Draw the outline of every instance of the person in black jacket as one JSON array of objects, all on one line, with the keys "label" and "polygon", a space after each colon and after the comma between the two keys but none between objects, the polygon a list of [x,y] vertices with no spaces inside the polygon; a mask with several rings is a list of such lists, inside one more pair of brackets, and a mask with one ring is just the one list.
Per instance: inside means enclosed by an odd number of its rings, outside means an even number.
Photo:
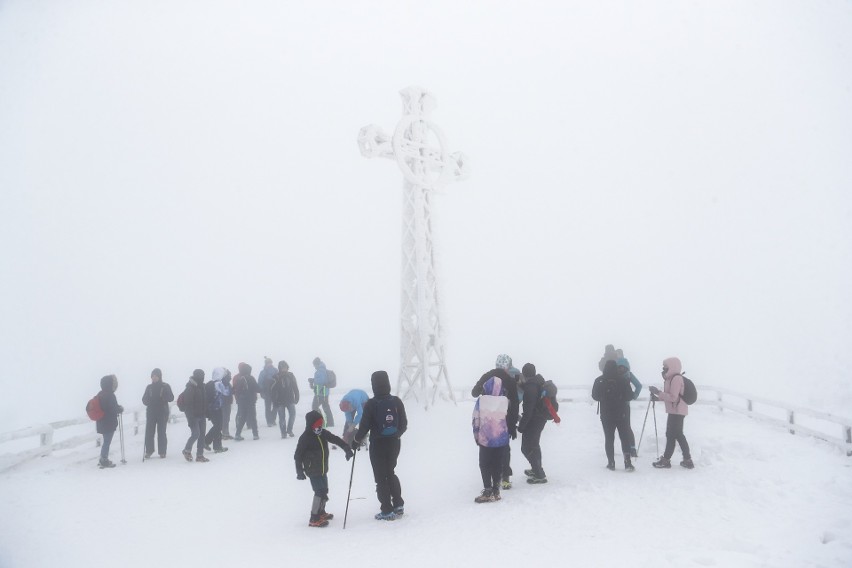
[{"label": "person in black jacket", "polygon": [[230,393],[230,388],[227,383],[231,373],[224,367],[218,367],[213,369],[212,380],[204,385],[207,416],[211,420],[211,425],[206,434],[204,440],[205,450],[220,453],[228,451],[228,447],[223,447],[222,425],[223,417],[222,408],[225,399]]},{"label": "person in black jacket", "polygon": [[187,461],[193,461],[191,452],[193,444],[197,442],[197,452],[195,461],[203,463],[210,460],[204,456],[204,442],[206,427],[206,410],[204,384],[204,371],[196,368],[190,378],[182,395],[187,423],[191,430],[191,434],[182,453]]},{"label": "person in black jacket", "polygon": [[[279,426],[282,438],[291,437],[295,437],[292,430],[295,420],[295,413],[296,405],[299,401],[299,392],[297,383],[294,375],[289,370],[289,366],[287,362],[282,360],[278,364],[278,371],[274,378],[274,381],[270,389],[269,399],[271,400],[275,413],[277,414]],[[289,419],[285,420],[286,413],[289,413]]]},{"label": "person in black jacket", "polygon": [[239,441],[245,440],[241,435],[243,427],[247,425],[252,430],[254,441],[259,439],[257,422],[256,403],[259,390],[257,380],[251,375],[252,367],[246,363],[243,362],[238,365],[239,372],[233,379],[233,393],[238,407],[236,419],[236,430],[234,440]]},{"label": "person in black jacket", "polygon": [[380,512],[374,517],[378,520],[393,520],[404,514],[404,501],[401,494],[401,485],[395,471],[401,448],[401,437],[407,429],[407,418],[403,402],[397,397],[390,394],[391,389],[388,374],[384,371],[376,371],[370,376],[374,396],[364,404],[362,417],[353,441],[353,449],[357,450],[362,444],[369,431],[370,437],[369,454],[374,475],[377,495],[381,508]]},{"label": "person in black jacket", "polygon": [[629,420],[629,403],[633,397],[633,392],[629,381],[625,375],[618,374],[616,361],[610,360],[605,362],[603,374],[595,380],[592,391],[592,398],[600,403],[600,416],[605,436],[605,449],[608,461],[607,468],[611,470],[615,470],[614,451],[614,435],[617,428],[621,443],[625,467],[628,472],[634,470],[630,457],[630,449],[632,437]]},{"label": "person in black jacket", "polygon": [[345,450],[345,456],[347,461],[353,457],[353,453],[349,446],[341,439],[323,428],[324,418],[318,411],[311,411],[306,416],[306,427],[304,433],[299,438],[294,455],[296,471],[298,480],[310,479],[314,493],[309,522],[310,527],[323,527],[328,525],[334,515],[325,511],[329,488],[327,475],[328,471],[329,442],[333,443]]},{"label": "person in black jacket", "polygon": [[123,407],[118,404],[115,392],[118,387],[118,382],[115,375],[108,375],[101,378],[100,382],[101,390],[98,394],[100,405],[103,412],[103,417],[96,422],[96,432],[103,435],[103,443],[101,449],[99,463],[99,468],[112,468],[116,465],[108,459],[111,441],[118,426],[118,415],[123,413]]},{"label": "person in black jacket", "polygon": [[166,428],[169,416],[169,403],[174,400],[174,395],[170,386],[162,380],[162,371],[156,367],[151,373],[151,383],[147,386],[143,396],[142,401],[146,408],[146,425],[144,454],[146,459],[150,458],[154,451],[154,435],[156,429],[157,437],[157,448],[160,458],[166,458],[167,444]]},{"label": "person in black jacket", "polygon": [[520,381],[520,385],[523,395],[523,414],[520,419],[518,430],[522,435],[521,450],[531,465],[531,470],[524,470],[528,477],[527,482],[533,484],[547,483],[547,479],[542,466],[542,455],[540,443],[541,434],[547,422],[548,412],[542,401],[542,392],[545,381],[541,375],[537,374],[535,366],[530,362],[523,366]]}]

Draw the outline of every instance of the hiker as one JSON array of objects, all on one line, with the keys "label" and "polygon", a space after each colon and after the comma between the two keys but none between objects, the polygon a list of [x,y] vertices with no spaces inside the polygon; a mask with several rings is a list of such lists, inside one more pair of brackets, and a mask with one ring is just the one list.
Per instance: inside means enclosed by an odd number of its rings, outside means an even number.
[{"label": "hiker", "polygon": [[259,389],[259,393],[264,402],[266,423],[268,427],[276,426],[276,414],[273,408],[272,400],[269,395],[273,383],[274,383],[277,372],[272,360],[268,357],[264,357],[264,366],[257,379]]},{"label": "hiker", "polygon": [[154,451],[154,435],[156,429],[157,435],[157,449],[160,458],[166,458],[167,442],[166,429],[169,416],[169,403],[174,400],[174,395],[170,386],[162,380],[162,372],[158,367],[151,371],[151,384],[147,385],[142,400],[146,408],[146,421],[144,459],[150,458]]},{"label": "hiker", "polygon": [[610,470],[615,470],[614,449],[614,441],[615,431],[618,430],[624,461],[625,470],[634,472],[630,454],[632,434],[630,427],[628,416],[629,401],[633,399],[633,392],[628,379],[623,375],[619,375],[615,360],[609,360],[605,362],[603,374],[595,379],[592,390],[592,399],[599,402],[600,417],[605,437],[605,450],[608,462],[606,467]]},{"label": "hiker", "polygon": [[233,378],[232,385],[232,391],[236,400],[237,405],[236,428],[234,441],[243,441],[244,439],[241,435],[242,429],[247,425],[252,431],[254,440],[259,440],[256,410],[256,405],[258,390],[258,385],[255,379],[251,374],[252,367],[246,363],[242,362],[238,365],[239,373]]},{"label": "hiker", "polygon": [[364,391],[360,389],[352,389],[343,397],[339,405],[340,410],[344,413],[345,419],[345,423],[342,437],[344,441],[351,444],[359,425],[363,414],[363,406],[369,398],[369,395]]},{"label": "hiker", "polygon": [[502,482],[505,478],[505,457],[508,452],[509,442],[517,437],[516,428],[519,408],[517,386],[515,382],[508,373],[508,357],[502,354],[498,359],[496,368],[485,373],[472,389],[471,395],[478,398],[474,409],[472,425],[474,438],[479,448],[479,465],[484,488],[480,495],[475,498],[475,503],[482,503],[499,501]]},{"label": "hiker", "polygon": [[205,399],[207,406],[207,415],[212,424],[204,439],[205,450],[220,453],[228,451],[228,447],[223,447],[222,442],[222,423],[223,419],[222,408],[224,401],[230,394],[230,387],[224,381],[225,378],[230,376],[230,372],[223,367],[218,367],[213,370],[212,376],[212,380],[205,385]]},{"label": "hiker", "polygon": [[[629,379],[633,393],[632,400],[636,400],[641,392],[643,385],[635,376],[630,369],[629,361],[626,358],[622,357],[616,360],[618,374],[626,376]],[[636,458],[638,456],[634,434],[631,427],[629,431],[630,443],[630,451],[631,457]],[[629,402],[627,408],[627,424],[631,425],[631,410]]]},{"label": "hiker", "polygon": [[203,370],[195,369],[188,381],[186,387],[181,396],[184,411],[191,434],[182,453],[187,461],[192,462],[192,445],[197,442],[196,462],[204,463],[210,460],[204,456],[204,444],[206,425],[206,410],[204,384],[205,375]]},{"label": "hiker", "polygon": [[540,443],[541,434],[550,415],[543,401],[544,387],[545,382],[542,376],[537,374],[535,366],[530,362],[523,366],[519,386],[523,393],[523,411],[517,430],[522,434],[521,451],[530,463],[531,469],[524,472],[527,476],[527,482],[531,484],[541,484],[548,482],[542,466],[542,455]]},{"label": "hiker", "polygon": [[[295,413],[296,405],[299,401],[299,392],[297,383],[294,375],[289,370],[289,366],[287,362],[282,360],[278,364],[278,371],[275,376],[274,382],[270,389],[270,399],[273,405],[273,410],[277,414],[279,427],[281,434],[281,438],[294,437],[293,431],[293,427],[295,420]],[[289,419],[285,420],[285,414],[289,413]]]},{"label": "hiker", "polygon": [[315,369],[314,377],[309,379],[309,383],[314,393],[314,397],[312,403],[312,410],[318,410],[321,406],[326,422],[326,427],[334,427],[334,420],[329,403],[329,397],[331,385],[329,385],[329,373],[325,364],[318,356],[312,362]]},{"label": "hiker", "polygon": [[391,394],[389,377],[385,371],[375,371],[371,376],[373,396],[363,405],[363,411],[358,430],[353,440],[353,450],[358,451],[369,431],[370,437],[369,455],[376,485],[376,491],[380,506],[380,512],[375,515],[374,519],[392,521],[404,514],[404,501],[401,494],[401,485],[395,471],[401,448],[401,437],[407,429],[407,417],[404,404],[399,398]]},{"label": "hiker", "polygon": [[[512,366],[512,358],[504,353],[497,356],[495,363],[495,368],[504,370],[512,382],[516,386],[515,409],[515,418],[519,412],[518,406],[521,396],[520,388],[517,383],[520,373],[517,369]],[[508,444],[502,456],[501,477],[501,486],[503,490],[511,489],[512,485],[511,481],[511,477],[513,473],[511,466],[511,448]],[[474,388],[471,394],[475,397],[480,395],[484,379],[484,375]],[[515,421],[513,428],[517,425]],[[515,439],[516,435],[511,438]]]},{"label": "hiker", "polygon": [[108,468],[114,468],[115,464],[108,459],[110,447],[115,431],[118,427],[118,415],[123,414],[123,407],[118,404],[115,392],[118,387],[118,382],[115,375],[108,375],[101,378],[100,382],[101,390],[97,395],[103,415],[96,423],[96,432],[102,435],[103,441],[100,453],[99,466],[101,469]]},{"label": "hiker", "polygon": [[334,443],[345,451],[345,456],[347,461],[353,457],[353,451],[343,440],[323,428],[323,416],[317,411],[311,411],[306,414],[306,427],[304,433],[299,438],[294,455],[297,479],[302,481],[309,477],[314,494],[308,526],[315,527],[326,527],[334,515],[326,512],[325,505],[328,500],[329,487],[327,474],[329,466],[328,461],[328,442]]},{"label": "hiker", "polygon": [[684,391],[684,382],[682,374],[682,363],[677,357],[671,357],[663,361],[662,376],[664,380],[664,388],[661,392],[656,386],[650,386],[649,389],[653,396],[653,400],[663,400],[667,414],[666,445],[663,456],[651,464],[656,468],[671,468],[670,460],[674,452],[676,442],[680,447],[683,457],[680,465],[688,469],[693,469],[694,465],[687,440],[683,432],[685,418],[688,413],[688,404],[682,399]]},{"label": "hiker", "polygon": [[228,394],[222,398],[222,440],[229,440],[233,439],[230,433],[230,426],[232,410],[234,399],[232,384],[232,375],[230,370],[226,368],[226,373],[222,380],[222,385],[227,388]]},{"label": "hiker", "polygon": [[[605,364],[608,361],[615,361],[622,355],[618,355],[614,345],[610,344],[606,344],[604,354],[599,363],[599,370],[602,374]],[[618,350],[619,352],[622,350]]]}]

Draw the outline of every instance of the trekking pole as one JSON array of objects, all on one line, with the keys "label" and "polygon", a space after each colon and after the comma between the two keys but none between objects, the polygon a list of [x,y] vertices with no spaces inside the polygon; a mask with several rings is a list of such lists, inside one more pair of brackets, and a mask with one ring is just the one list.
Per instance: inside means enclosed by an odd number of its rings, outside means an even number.
[{"label": "trekking pole", "polygon": [[657,456],[659,456],[659,447],[658,440],[657,425],[655,409],[655,402],[653,405],[653,415],[655,431],[655,439]]},{"label": "trekking pole", "polygon": [[121,462],[122,464],[126,464],[125,453],[124,439],[123,432],[123,415],[119,413],[119,427],[120,435],[121,457],[122,457]]},{"label": "trekking pole", "polygon": [[352,483],[354,474],[355,459],[357,456],[358,451],[355,451],[352,458],[352,463],[350,477],[348,494],[347,495],[347,500],[344,517],[343,529],[345,530],[347,521],[349,504],[350,500]]},{"label": "trekking pole", "polygon": [[652,401],[649,397],[649,402],[643,422],[643,425],[641,430],[639,443],[637,449],[637,455],[640,448],[641,448],[641,444],[643,439],[644,431],[648,416],[652,402]]}]

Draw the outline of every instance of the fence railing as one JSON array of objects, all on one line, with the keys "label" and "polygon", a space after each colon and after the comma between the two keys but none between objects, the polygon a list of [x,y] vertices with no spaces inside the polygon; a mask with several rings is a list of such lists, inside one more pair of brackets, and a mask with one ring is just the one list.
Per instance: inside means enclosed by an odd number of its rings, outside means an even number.
[{"label": "fence railing", "polygon": [[[800,434],[820,439],[838,446],[844,450],[847,456],[852,456],[852,419],[737,392],[726,388],[703,385],[698,385],[699,397],[696,404],[714,406],[721,411],[726,410],[737,412],[758,420],[786,429],[792,434]],[[101,436],[95,432],[95,425],[87,416],[38,425],[0,434],[0,445],[4,450],[0,455],[0,473],[35,458],[47,456],[56,451],[72,448],[87,444],[100,445]],[[590,385],[560,385],[558,399],[562,403],[592,403]],[[126,436],[144,434],[145,411],[143,407],[123,414],[123,427]],[[169,421],[175,423],[185,419],[183,413],[171,411]],[[469,392],[462,389],[457,392],[456,401],[471,400]],[[644,390],[638,401],[649,401]],[[33,442],[37,437],[38,445],[33,447]]]}]

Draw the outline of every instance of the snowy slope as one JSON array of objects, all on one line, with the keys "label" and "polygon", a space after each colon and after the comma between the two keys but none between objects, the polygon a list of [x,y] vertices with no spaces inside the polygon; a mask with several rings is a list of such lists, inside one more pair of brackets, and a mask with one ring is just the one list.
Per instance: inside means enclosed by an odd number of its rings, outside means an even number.
[{"label": "snowy slope", "polygon": [[[649,419],[635,474],[606,471],[601,428],[592,405],[565,404],[562,425],[548,425],[542,439],[549,485],[528,486],[519,477],[500,503],[477,505],[472,501],[480,489],[476,449],[469,430],[470,404],[432,409],[409,408],[411,428],[404,438],[399,468],[407,512],[405,519],[391,523],[372,520],[377,507],[366,453],[357,455],[347,529],[341,531],[350,466],[339,451],[332,455],[329,510],[337,517],[326,530],[306,527],[311,496],[309,483],[296,481],[292,459],[296,439],[280,440],[277,429],[261,428],[261,441],[230,442],[231,452],[211,456],[210,464],[186,463],[178,453],[189,432],[183,423],[171,426],[169,458],[141,463],[141,438],[127,439],[128,464],[106,472],[96,469],[96,450],[88,447],[28,464],[0,476],[0,567],[9,568],[52,566],[306,566],[313,562],[367,566],[519,566],[555,561],[558,566],[852,566],[852,461],[831,446],[707,407],[694,407],[685,425],[697,465],[695,470],[654,471],[649,464],[655,453],[653,421]],[[517,441],[513,443],[513,466],[518,474],[527,466]],[[634,406],[633,427],[638,435],[645,407]],[[658,407],[657,420],[662,443],[665,417]],[[117,439],[111,457],[118,462]]]}]

